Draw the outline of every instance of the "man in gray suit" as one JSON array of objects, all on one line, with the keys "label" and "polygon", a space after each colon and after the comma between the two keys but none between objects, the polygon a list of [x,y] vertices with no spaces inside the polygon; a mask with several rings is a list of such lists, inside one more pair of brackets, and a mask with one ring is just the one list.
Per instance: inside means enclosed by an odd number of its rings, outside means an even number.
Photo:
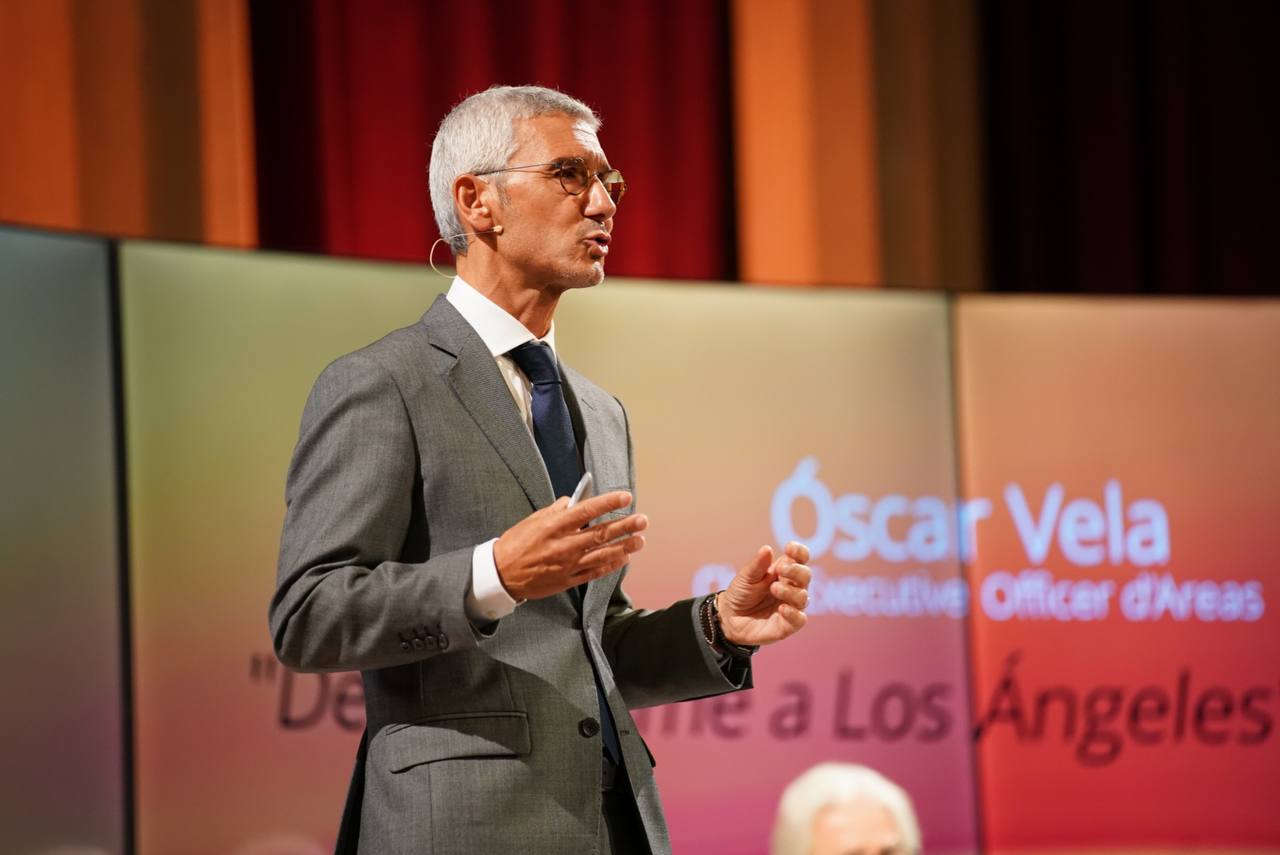
[{"label": "man in gray suit", "polygon": [[[600,284],[623,181],[599,147],[597,116],[578,100],[541,87],[497,87],[464,100],[443,121],[433,145],[430,186],[437,222],[457,257],[458,278],[419,321],[329,365],[307,402],[287,484],[287,511],[270,622],[277,653],[286,666],[309,671],[362,670],[368,720],[340,833],[339,850],[366,853],[662,853],[670,846],[647,750],[628,710],[748,688],[753,649],[791,635],[804,625],[810,575],[805,547],[790,543],[780,555],[763,546],[723,592],[654,611],[634,609],[621,587],[629,557],[643,547],[646,517],[634,512],[632,451],[626,413],[618,401],[555,358],[552,317],[563,293]],[[573,505],[568,497],[585,471],[600,489]]]}]

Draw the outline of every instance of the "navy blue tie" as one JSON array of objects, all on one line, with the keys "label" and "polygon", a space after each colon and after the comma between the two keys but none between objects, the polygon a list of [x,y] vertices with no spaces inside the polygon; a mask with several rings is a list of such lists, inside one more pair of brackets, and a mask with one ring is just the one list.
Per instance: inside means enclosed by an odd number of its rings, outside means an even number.
[{"label": "navy blue tie", "polygon": [[556,497],[571,495],[582,475],[577,446],[556,360],[549,346],[538,341],[528,341],[507,353],[532,383],[532,414],[535,440],[547,469]]},{"label": "navy blue tie", "polygon": [[[556,497],[571,496],[582,474],[577,445],[557,363],[549,346],[541,342],[529,341],[506,353],[532,383],[532,413],[535,441],[546,466]],[[604,744],[616,764],[622,760],[616,727],[597,675],[595,680],[600,711],[601,729]],[[578,604],[581,610],[583,593],[579,592]]]}]

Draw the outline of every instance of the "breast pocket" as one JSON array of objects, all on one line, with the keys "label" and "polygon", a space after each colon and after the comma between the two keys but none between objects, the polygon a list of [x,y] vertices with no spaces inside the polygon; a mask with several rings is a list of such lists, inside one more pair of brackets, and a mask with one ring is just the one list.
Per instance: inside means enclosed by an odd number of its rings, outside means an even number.
[{"label": "breast pocket", "polygon": [[614,511],[609,512],[596,519],[596,522],[612,520],[622,518],[636,511],[634,500],[634,493],[631,486],[627,484],[617,484],[619,485],[602,487],[597,486],[593,491],[593,495],[602,495],[610,492],[619,491],[625,491],[632,494],[633,498],[633,504],[629,507]]}]

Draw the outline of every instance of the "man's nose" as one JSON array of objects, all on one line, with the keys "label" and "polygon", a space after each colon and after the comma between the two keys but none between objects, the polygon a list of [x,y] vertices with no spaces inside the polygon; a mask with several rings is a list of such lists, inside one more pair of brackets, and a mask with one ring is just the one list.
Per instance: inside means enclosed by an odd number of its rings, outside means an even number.
[{"label": "man's nose", "polygon": [[600,176],[596,175],[592,179],[587,188],[587,203],[585,215],[594,219],[607,219],[613,217],[617,209],[617,205],[612,199]]}]

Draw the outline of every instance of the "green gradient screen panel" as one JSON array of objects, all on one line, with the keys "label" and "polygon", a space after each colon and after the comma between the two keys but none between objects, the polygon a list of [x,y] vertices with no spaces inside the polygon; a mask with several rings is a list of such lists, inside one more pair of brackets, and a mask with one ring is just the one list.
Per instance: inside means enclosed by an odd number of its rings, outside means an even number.
[{"label": "green gradient screen panel", "polygon": [[5,851],[40,852],[75,845],[94,852],[120,852],[123,845],[123,799],[119,590],[107,245],[105,241],[0,229],[0,395],[4,415],[0,422],[0,561],[0,646],[5,651],[0,668],[6,699],[0,708],[4,740],[0,744],[0,841]]},{"label": "green gradient screen panel", "polygon": [[448,281],[418,267],[127,242],[121,251],[133,578],[136,714],[137,836],[140,855],[258,851],[309,853],[331,850],[365,713],[358,674],[295,675],[276,664],[266,621],[284,509],[284,481],[304,402],[313,382],[328,362],[420,317]]}]

